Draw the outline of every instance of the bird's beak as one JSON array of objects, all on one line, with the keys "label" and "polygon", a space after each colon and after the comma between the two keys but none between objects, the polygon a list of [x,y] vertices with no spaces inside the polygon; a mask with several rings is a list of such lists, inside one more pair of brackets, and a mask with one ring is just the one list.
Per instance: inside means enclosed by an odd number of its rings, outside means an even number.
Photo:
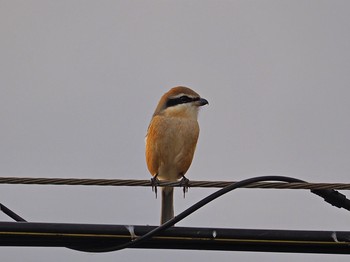
[{"label": "bird's beak", "polygon": [[196,102],[197,106],[203,106],[207,104],[209,104],[209,102],[205,99],[203,98],[201,98]]}]

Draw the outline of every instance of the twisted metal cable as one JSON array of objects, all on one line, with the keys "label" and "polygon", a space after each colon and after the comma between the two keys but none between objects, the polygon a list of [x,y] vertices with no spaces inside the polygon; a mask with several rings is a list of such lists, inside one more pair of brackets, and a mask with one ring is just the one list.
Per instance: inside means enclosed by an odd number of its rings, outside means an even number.
[{"label": "twisted metal cable", "polygon": [[[0,177],[0,184],[10,184],[33,185],[73,185],[96,186],[138,186],[147,187],[152,186],[151,180],[122,179],[90,179],[68,178],[37,178],[15,177]],[[312,190],[323,189],[350,190],[350,183],[303,183],[265,182],[258,182],[245,186],[245,188],[279,189],[310,189]],[[212,188],[222,188],[237,182],[235,181],[194,181],[190,180],[188,185],[189,187]],[[158,186],[164,186],[183,187],[182,182],[170,182],[160,181]]]}]

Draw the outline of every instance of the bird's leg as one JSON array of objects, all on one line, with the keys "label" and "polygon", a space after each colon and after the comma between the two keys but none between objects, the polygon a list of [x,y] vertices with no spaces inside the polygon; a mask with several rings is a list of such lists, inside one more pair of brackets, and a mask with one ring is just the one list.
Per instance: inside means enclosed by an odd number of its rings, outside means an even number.
[{"label": "bird's leg", "polygon": [[183,174],[182,176],[182,180],[181,178],[180,184],[183,188],[183,195],[185,199],[185,195],[188,191],[189,185],[189,179],[187,179]]},{"label": "bird's leg", "polygon": [[158,186],[160,181],[159,180],[157,177],[158,175],[157,173],[155,176],[151,178],[151,181],[152,191],[155,192],[155,195],[157,199],[157,186]]}]

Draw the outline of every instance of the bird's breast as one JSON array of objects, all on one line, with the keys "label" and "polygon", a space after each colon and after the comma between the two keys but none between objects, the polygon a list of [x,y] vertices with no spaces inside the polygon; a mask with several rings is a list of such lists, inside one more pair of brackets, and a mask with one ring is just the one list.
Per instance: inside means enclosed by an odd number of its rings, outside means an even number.
[{"label": "bird's breast", "polygon": [[176,180],[186,173],[192,161],[198,138],[199,130],[198,122],[192,119],[178,118],[172,118],[159,116],[155,116],[152,120],[149,128],[146,140],[146,159],[148,167],[152,175],[158,174],[158,178],[161,180]]}]

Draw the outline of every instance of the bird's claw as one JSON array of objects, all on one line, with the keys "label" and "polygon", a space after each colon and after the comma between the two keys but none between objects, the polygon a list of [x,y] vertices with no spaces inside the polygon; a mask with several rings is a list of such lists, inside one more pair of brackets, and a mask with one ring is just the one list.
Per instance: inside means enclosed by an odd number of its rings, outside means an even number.
[{"label": "bird's claw", "polygon": [[153,192],[155,192],[156,199],[157,197],[157,188],[159,184],[160,181],[159,180],[157,177],[158,176],[155,176],[151,178],[152,193]]},{"label": "bird's claw", "polygon": [[183,188],[183,195],[185,199],[185,195],[188,191],[189,185],[189,179],[188,179],[184,176],[183,176],[180,182],[180,184]]}]

